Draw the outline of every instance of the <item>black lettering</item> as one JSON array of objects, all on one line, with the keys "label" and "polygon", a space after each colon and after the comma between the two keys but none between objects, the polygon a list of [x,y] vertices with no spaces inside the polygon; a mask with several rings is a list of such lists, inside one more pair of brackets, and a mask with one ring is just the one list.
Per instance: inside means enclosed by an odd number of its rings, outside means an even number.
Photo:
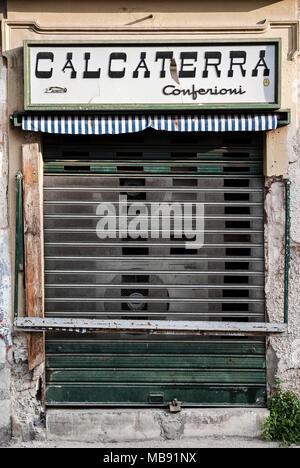
[{"label": "black lettering", "polygon": [[108,76],[111,78],[121,78],[125,76],[125,66],[122,70],[118,71],[115,71],[111,70],[112,61],[115,60],[121,60],[124,62],[128,61],[127,60],[127,54],[125,53],[112,53],[110,54],[109,65]]},{"label": "black lettering", "polygon": [[133,74],[133,78],[138,78],[139,74],[139,69],[143,69],[145,70],[144,74],[144,78],[149,78],[150,76],[150,72],[145,61],[146,56],[146,52],[141,52],[140,57],[140,61],[137,67],[134,71]]},{"label": "black lettering", "polygon": [[72,60],[72,53],[67,53],[66,62],[62,70],[64,73],[66,69],[71,69],[72,71],[70,77],[71,79],[76,78],[77,74],[77,73],[73,65]]},{"label": "black lettering", "polygon": [[265,51],[263,50],[261,50],[259,54],[259,60],[256,66],[252,71],[252,76],[257,76],[258,74],[258,67],[264,67],[263,77],[264,76],[269,76],[270,72],[270,70],[267,66],[266,62],[265,61]]},{"label": "black lettering", "polygon": [[[203,79],[208,77],[208,66],[216,67],[215,68],[215,69],[217,77],[219,77],[221,76],[221,72],[218,68],[221,62],[221,58],[222,56],[221,52],[205,52],[205,68],[202,74]],[[211,60],[215,60],[219,61],[217,63],[215,62],[210,63],[209,60],[213,59]]]},{"label": "black lettering", "polygon": [[182,52],[180,55],[181,63],[181,67],[178,75],[180,79],[181,78],[194,78],[196,74],[196,67],[195,67],[191,70],[184,70],[184,67],[190,67],[194,65],[193,63],[187,63],[184,61],[189,59],[195,61],[197,60],[197,52]]},{"label": "black lettering", "polygon": [[[246,75],[246,71],[243,67],[243,66],[246,62],[246,55],[247,55],[245,51],[230,51],[230,68],[228,72],[228,77],[233,77],[233,66],[239,66],[243,77]],[[235,61],[235,59],[240,59],[243,61]]]},{"label": "black lettering", "polygon": [[[164,95],[171,95],[173,93],[175,86],[171,85],[168,85],[164,87],[163,90],[162,89]],[[171,91],[169,92],[167,92],[168,87],[169,88],[171,88]]]},{"label": "black lettering", "polygon": [[50,60],[52,63],[54,60],[54,54],[51,52],[41,52],[37,53],[36,59],[35,76],[38,78],[51,78],[53,72],[53,68],[52,68],[48,71],[41,71],[37,68],[39,68],[39,61],[42,60]]},{"label": "black lettering", "polygon": [[90,54],[91,53],[87,52],[84,54],[85,66],[85,70],[83,74],[83,78],[100,78],[101,69],[100,68],[96,71],[88,71],[88,63],[90,59]]},{"label": "black lettering", "polygon": [[207,95],[205,94],[214,95],[224,95],[228,94],[230,95],[245,94],[247,91],[243,91],[242,87],[236,88],[224,88],[218,89],[218,87],[210,88],[205,89],[203,88],[196,89],[194,84],[188,89],[181,89],[177,88],[173,85],[167,85],[163,87],[162,91],[164,95],[172,95],[176,96],[181,94],[184,96],[191,96],[193,100],[197,99],[198,95]]},{"label": "black lettering", "polygon": [[160,78],[164,78],[166,75],[165,67],[165,63],[167,59],[172,60],[173,56],[173,52],[157,52],[156,55],[155,61],[162,60],[162,67],[160,73]]}]

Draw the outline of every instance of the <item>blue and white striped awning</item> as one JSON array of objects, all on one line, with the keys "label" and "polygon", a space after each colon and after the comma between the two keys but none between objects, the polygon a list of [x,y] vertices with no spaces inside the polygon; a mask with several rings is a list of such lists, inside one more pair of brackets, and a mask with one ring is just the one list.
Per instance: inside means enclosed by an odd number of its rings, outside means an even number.
[{"label": "blue and white striped awning", "polygon": [[277,116],[273,114],[218,114],[196,115],[185,115],[110,115],[76,116],[72,115],[66,116],[31,116],[27,115],[22,117],[22,129],[30,131],[56,134],[89,135],[100,135],[132,133],[142,131],[148,128],[152,128],[157,130],[179,132],[223,132],[264,131],[277,129]]}]

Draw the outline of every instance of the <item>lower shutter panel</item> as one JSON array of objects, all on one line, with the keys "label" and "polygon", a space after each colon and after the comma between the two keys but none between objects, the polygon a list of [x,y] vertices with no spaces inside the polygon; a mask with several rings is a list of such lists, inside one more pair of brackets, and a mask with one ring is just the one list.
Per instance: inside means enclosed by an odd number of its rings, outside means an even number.
[{"label": "lower shutter panel", "polygon": [[[51,142],[45,146],[46,163],[44,180],[46,317],[117,318],[175,320],[264,321],[263,199],[262,156],[259,137],[246,136],[248,142],[224,135],[214,139],[199,136],[189,145],[181,136],[175,144],[170,135],[162,137],[149,131],[147,138],[120,142],[118,137],[97,147],[83,139],[74,147],[75,140],[56,146]],[[195,337],[128,334],[48,334],[46,340],[47,383],[46,398],[48,405],[165,405],[176,397],[186,405],[249,405],[260,406],[265,404],[265,347],[263,339],[250,337]],[[95,233],[99,218],[95,212],[100,202],[109,202],[117,206],[120,194],[127,196],[128,202],[141,202],[148,206],[153,202],[205,204],[205,224],[204,247],[184,249],[185,239],[99,239]]]}]

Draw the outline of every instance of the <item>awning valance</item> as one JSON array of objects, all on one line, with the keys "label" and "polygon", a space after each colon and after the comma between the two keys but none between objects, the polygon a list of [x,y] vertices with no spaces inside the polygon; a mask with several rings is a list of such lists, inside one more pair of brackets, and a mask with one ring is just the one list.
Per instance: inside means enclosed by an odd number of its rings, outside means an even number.
[{"label": "awning valance", "polygon": [[132,133],[142,131],[148,128],[152,128],[157,130],[179,132],[227,132],[262,131],[273,130],[277,128],[277,116],[274,114],[218,114],[196,115],[185,115],[98,115],[88,116],[84,115],[78,116],[73,115],[55,116],[27,115],[22,117],[22,129],[30,131],[41,132],[56,134],[89,135],[100,135]]}]

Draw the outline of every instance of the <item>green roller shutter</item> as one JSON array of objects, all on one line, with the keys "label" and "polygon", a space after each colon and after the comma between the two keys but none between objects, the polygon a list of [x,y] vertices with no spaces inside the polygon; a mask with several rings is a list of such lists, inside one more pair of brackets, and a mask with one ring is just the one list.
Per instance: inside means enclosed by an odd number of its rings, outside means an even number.
[{"label": "green roller shutter", "polygon": [[[101,137],[64,137],[48,138],[44,143],[45,172],[44,183],[45,273],[45,317],[104,318],[231,321],[261,322],[265,320],[264,303],[264,282],[262,136],[254,133],[236,134],[173,134],[148,130],[139,134]],[[265,402],[265,344],[263,338],[222,336],[198,337],[133,334],[73,334],[48,332],[46,338],[46,401],[48,406],[65,405],[75,406],[136,405],[164,406],[176,397],[187,406],[215,405],[244,406],[263,406]],[[184,249],[186,239],[99,239],[95,233],[99,219],[96,210],[100,202],[119,204],[119,194],[127,196],[128,202],[140,202],[150,207],[152,203],[203,203],[205,208],[205,231],[203,248]]]}]

